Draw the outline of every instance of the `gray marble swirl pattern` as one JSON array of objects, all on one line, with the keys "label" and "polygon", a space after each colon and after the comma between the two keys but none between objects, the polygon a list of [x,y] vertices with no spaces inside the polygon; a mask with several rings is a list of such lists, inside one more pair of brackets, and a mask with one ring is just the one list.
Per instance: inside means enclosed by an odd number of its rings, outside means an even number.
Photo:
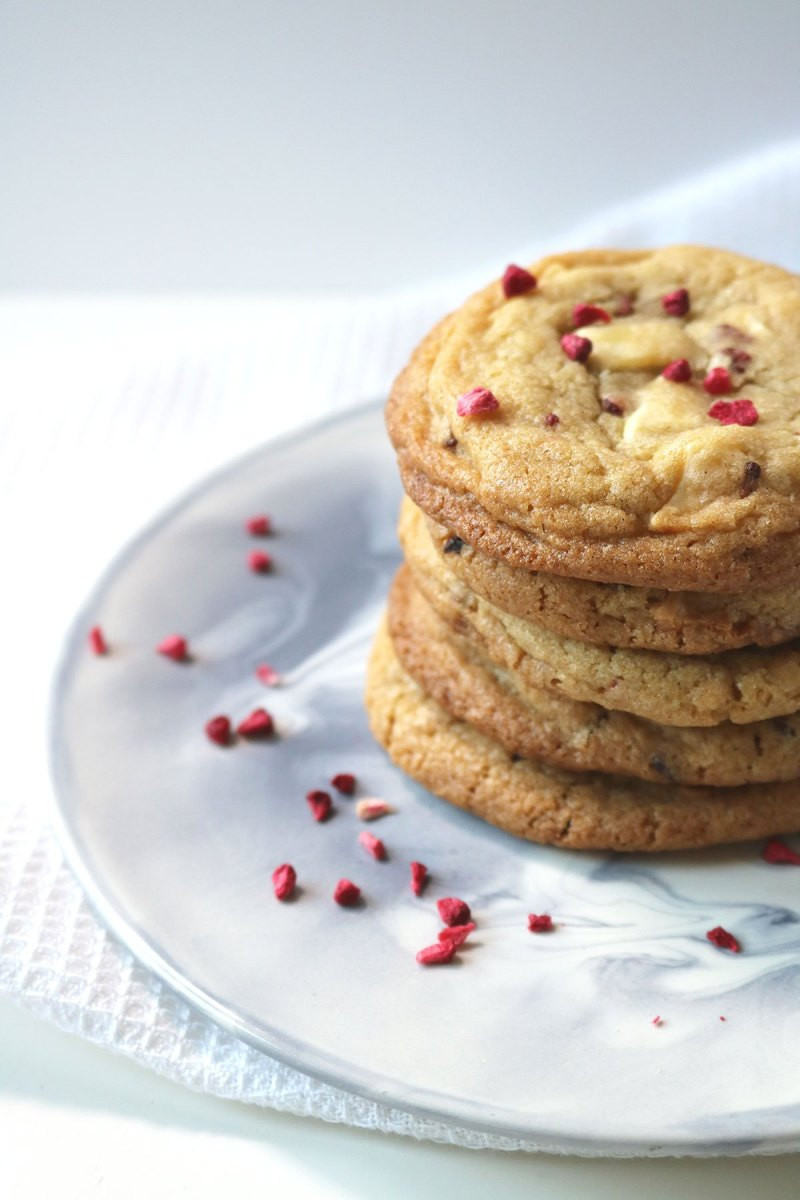
[{"label": "gray marble swirl pattern", "polygon": [[[368,409],[260,451],[207,481],[140,536],[104,577],[78,620],[62,664],[53,709],[53,755],[61,842],[100,915],[144,962],[218,1022],[265,1051],[336,1085],[416,1113],[567,1150],[618,1153],[713,1153],[800,1147],[800,1002],[799,869],[765,865],[754,845],[653,858],[574,853],[524,844],[437,800],[395,770],[369,736],[361,701],[366,653],[399,552],[394,532],[399,485],[378,409]],[[362,794],[381,796],[398,810],[379,825],[390,860],[376,863],[358,846],[353,800],[337,799],[335,817],[323,826],[312,822],[303,796],[339,770],[356,773]],[[435,898],[462,895],[472,906],[480,928],[457,966],[423,971],[414,952],[436,938]],[[239,718],[261,703],[276,716],[278,739],[220,750],[205,739],[202,724],[217,711]],[[273,574],[249,573],[243,519],[264,509],[274,518]],[[295,903],[277,904],[268,882],[273,866],[288,859],[297,869],[301,891]],[[171,631],[187,635],[196,660],[173,665],[152,650]],[[339,910],[330,895],[341,875],[354,879],[365,892],[363,909]],[[704,932],[719,923],[737,934],[744,952],[730,955],[708,944]],[[114,650],[106,660],[86,653],[85,631],[100,621]],[[410,859],[428,863],[432,884],[421,901],[407,887]],[[527,933],[526,914],[551,911],[558,929],[546,937]],[[277,666],[286,682],[265,690],[252,670],[262,660]]]}]

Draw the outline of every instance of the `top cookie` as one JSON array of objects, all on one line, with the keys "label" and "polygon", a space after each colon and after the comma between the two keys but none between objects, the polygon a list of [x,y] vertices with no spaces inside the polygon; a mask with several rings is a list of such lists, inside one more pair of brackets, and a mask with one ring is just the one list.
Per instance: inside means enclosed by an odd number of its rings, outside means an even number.
[{"label": "top cookie", "polygon": [[514,296],[496,281],[439,324],[417,350],[393,389],[386,416],[406,489],[423,510],[475,546],[514,565],[590,580],[687,590],[736,591],[777,585],[800,577],[800,278],[778,268],[720,250],[681,246],[645,252],[593,251],[550,257],[530,269],[537,286]]}]

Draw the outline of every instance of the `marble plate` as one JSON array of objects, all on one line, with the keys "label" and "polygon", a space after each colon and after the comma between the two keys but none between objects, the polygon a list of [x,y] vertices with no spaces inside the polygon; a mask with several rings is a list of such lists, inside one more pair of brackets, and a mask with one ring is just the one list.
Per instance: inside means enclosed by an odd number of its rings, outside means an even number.
[{"label": "marble plate", "polygon": [[[398,555],[394,526],[400,491],[378,408],[370,407],[267,446],[201,484],[140,536],[113,564],[76,623],[57,679],[52,726],[57,826],[65,851],[100,915],[138,957],[205,1013],[269,1054],[345,1089],[445,1122],[516,1137],[549,1149],[588,1153],[707,1154],[800,1148],[800,870],[764,864],[755,845],[652,858],[563,851],[524,844],[439,801],[393,768],[369,735],[361,700],[366,653]],[[335,818],[314,824],[303,796],[339,771],[355,772],[362,793],[386,798],[398,811],[372,827],[388,844],[390,861],[375,863],[358,845],[354,800],[337,798]],[[480,928],[470,949],[448,968],[421,969],[413,955],[437,935],[435,898],[457,894],[471,902]],[[218,749],[202,733],[206,718],[221,711],[238,719],[259,703],[272,710],[281,735],[273,742]],[[276,568],[268,576],[249,573],[243,519],[263,509],[273,515],[276,531],[267,544]],[[294,903],[278,904],[268,882],[274,866],[288,860],[295,864],[302,890]],[[189,636],[195,661],[178,666],[152,652],[157,641],[172,631]],[[333,886],[346,875],[364,891],[364,907],[345,911],[331,901]],[[709,945],[704,932],[720,923],[738,935],[744,952],[734,956]],[[433,875],[427,895],[417,900],[408,889],[409,860],[424,860]],[[114,650],[104,659],[86,652],[86,629],[100,621]],[[531,936],[525,925],[529,911],[552,913],[558,928],[550,935]],[[266,689],[253,674],[261,660],[274,664],[286,677],[283,687]]]}]

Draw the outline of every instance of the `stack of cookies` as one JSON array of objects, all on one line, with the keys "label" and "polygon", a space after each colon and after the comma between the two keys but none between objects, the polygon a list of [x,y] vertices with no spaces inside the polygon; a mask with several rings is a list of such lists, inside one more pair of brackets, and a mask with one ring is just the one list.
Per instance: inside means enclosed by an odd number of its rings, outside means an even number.
[{"label": "stack of cookies", "polygon": [[585,252],[549,258],[527,270],[515,266],[431,331],[395,384],[386,415],[406,491],[399,528],[406,561],[395,579],[369,667],[367,705],[374,734],[401,768],[440,796],[523,838],[566,846],[640,851],[694,847],[800,830],[800,644],[800,412],[800,277],[730,253],[696,246],[643,252]]}]

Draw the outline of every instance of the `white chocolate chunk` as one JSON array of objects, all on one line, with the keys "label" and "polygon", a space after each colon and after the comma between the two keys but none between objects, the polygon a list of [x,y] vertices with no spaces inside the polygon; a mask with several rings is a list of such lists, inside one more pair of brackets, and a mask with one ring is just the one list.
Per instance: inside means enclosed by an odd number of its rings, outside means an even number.
[{"label": "white chocolate chunk", "polygon": [[394,812],[394,808],[386,802],[377,798],[361,798],[356,805],[356,814],[359,819],[367,821],[376,819]]},{"label": "white chocolate chunk", "polygon": [[696,345],[677,322],[668,322],[660,320],[627,322],[587,326],[576,331],[581,336],[588,337],[592,343],[592,364],[609,370],[626,371],[662,368],[670,362],[679,358],[691,358],[696,351]]},{"label": "white chocolate chunk", "polygon": [[659,376],[637,392],[638,407],[625,422],[623,440],[628,443],[649,438],[662,438],[707,424],[706,412],[708,405],[708,397],[699,395],[696,389],[689,386],[668,381]]}]

